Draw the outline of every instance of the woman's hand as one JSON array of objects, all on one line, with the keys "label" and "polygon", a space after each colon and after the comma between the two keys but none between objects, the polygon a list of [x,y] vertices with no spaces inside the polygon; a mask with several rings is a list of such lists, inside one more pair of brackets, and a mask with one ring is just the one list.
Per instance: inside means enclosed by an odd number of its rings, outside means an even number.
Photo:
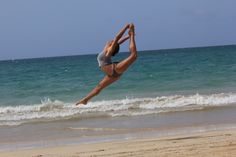
[{"label": "woman's hand", "polygon": [[126,24],[125,27],[125,29],[129,29],[130,28],[130,24]]}]

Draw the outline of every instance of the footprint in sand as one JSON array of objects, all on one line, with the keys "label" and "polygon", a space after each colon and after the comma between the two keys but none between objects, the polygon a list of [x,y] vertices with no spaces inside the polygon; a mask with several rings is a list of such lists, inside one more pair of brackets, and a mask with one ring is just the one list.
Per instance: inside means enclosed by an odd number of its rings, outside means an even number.
[{"label": "footprint in sand", "polygon": [[31,156],[34,157],[43,157],[43,155],[37,155],[35,156]]}]

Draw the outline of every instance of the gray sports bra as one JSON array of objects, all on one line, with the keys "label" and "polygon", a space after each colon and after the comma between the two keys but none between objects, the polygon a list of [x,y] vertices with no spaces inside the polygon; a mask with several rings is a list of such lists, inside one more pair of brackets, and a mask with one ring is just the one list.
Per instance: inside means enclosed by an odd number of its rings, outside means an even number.
[{"label": "gray sports bra", "polygon": [[107,65],[112,64],[111,56],[106,57],[108,56],[106,56],[104,51],[102,51],[102,52],[98,54],[97,59],[99,66],[99,67]]}]

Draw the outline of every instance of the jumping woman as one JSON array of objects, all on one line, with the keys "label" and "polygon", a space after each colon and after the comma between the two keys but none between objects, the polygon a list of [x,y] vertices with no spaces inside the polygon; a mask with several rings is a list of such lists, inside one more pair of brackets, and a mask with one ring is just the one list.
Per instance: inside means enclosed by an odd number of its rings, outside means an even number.
[{"label": "jumping woman", "polygon": [[[134,25],[132,24],[127,24],[116,36],[113,40],[107,42],[102,52],[98,54],[97,60],[100,68],[106,75],[96,87],[85,97],[76,103],[76,105],[83,104],[87,104],[88,101],[93,97],[99,94],[101,90],[102,90],[109,85],[118,80],[121,76],[136,59],[137,58],[137,54],[135,40],[135,34]],[[120,62],[112,62],[112,56],[114,56],[119,52],[119,48],[121,44],[125,42],[128,39],[130,39],[130,43],[129,48],[131,53],[128,57]],[[130,29],[129,30],[128,36],[122,37],[126,31],[126,30]]]}]

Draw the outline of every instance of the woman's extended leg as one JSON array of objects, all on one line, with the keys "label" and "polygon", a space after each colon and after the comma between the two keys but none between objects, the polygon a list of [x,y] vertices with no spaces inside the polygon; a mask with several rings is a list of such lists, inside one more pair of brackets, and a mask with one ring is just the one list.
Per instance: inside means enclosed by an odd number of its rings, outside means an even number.
[{"label": "woman's extended leg", "polygon": [[76,105],[83,104],[87,104],[88,101],[93,97],[100,93],[100,91],[117,80],[121,77],[113,77],[105,76],[101,82],[90,92],[87,96],[78,102],[77,101]]},{"label": "woman's extended leg", "polygon": [[127,70],[128,67],[135,61],[137,57],[137,53],[135,41],[134,26],[131,26],[134,28],[131,28],[130,35],[130,44],[129,48],[131,53],[130,53],[129,57],[128,57],[122,61],[117,64],[116,65],[116,72],[120,74]]}]

